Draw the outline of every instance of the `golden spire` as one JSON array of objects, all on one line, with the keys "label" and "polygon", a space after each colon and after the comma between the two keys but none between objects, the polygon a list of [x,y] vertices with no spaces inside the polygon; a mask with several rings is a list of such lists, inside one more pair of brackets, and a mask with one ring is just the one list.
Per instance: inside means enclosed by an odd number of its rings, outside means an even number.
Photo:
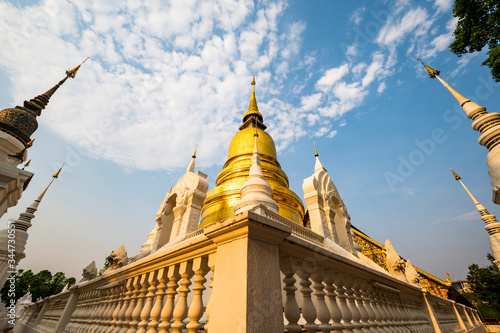
[{"label": "golden spire", "polygon": [[319,155],[316,148],[315,141],[314,143],[315,157],[318,157]]},{"label": "golden spire", "polygon": [[436,70],[425,64],[419,59],[417,60],[420,61],[425,68],[429,74],[430,79],[431,78],[434,78],[440,74],[440,71],[438,70]]},{"label": "golden spire", "polygon": [[53,175],[53,178],[58,178],[61,171],[65,164],[64,162],[63,164],[59,170]]},{"label": "golden spire", "polygon": [[171,186],[168,193],[171,193],[173,186],[173,180],[171,183]]},{"label": "golden spire", "polygon": [[249,104],[248,111],[244,114],[243,118],[243,122],[245,122],[251,115],[255,115],[262,123],[263,119],[262,115],[259,111],[255,95],[255,87],[256,81],[255,83],[255,78],[254,75],[251,83],[252,87],[252,91],[251,98]]},{"label": "golden spire", "polygon": [[457,175],[455,171],[450,168],[452,167],[449,167],[455,178],[455,180],[460,180],[461,178],[458,174]]},{"label": "golden spire", "polygon": [[86,62],[89,58],[88,56],[81,64],[70,70],[67,70],[66,72],[67,76],[68,76],[72,78],[74,78],[75,77],[77,72],[82,64]]}]

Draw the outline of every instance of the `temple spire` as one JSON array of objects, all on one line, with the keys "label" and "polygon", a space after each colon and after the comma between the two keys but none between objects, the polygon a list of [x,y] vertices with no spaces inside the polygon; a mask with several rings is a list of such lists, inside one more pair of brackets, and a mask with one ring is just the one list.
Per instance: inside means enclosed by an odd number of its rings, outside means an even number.
[{"label": "temple spire", "polygon": [[26,210],[25,212],[20,214],[19,218],[14,222],[15,228],[17,230],[21,230],[26,232],[29,227],[31,227],[31,221],[35,216],[34,214],[37,210],[39,205],[47,191],[55,179],[58,178],[61,171],[65,164],[52,176],[52,179],[47,186]]},{"label": "temple spire", "polygon": [[322,164],[319,158],[319,155],[316,148],[316,146],[314,143],[315,155],[315,160],[316,158],[315,167],[315,171],[324,170],[322,169],[326,170]]},{"label": "temple spire", "polygon": [[481,106],[460,94],[439,77],[440,72],[422,63],[429,74],[430,78],[437,78],[443,85],[455,98],[466,114],[468,118],[472,120],[472,128],[481,133],[478,142],[489,150],[487,157],[487,164],[490,168],[488,172],[492,180],[491,183],[493,190],[493,202],[500,205],[500,158],[498,157],[500,152],[500,143],[500,113],[496,112],[488,113],[485,107]]},{"label": "temple spire", "polygon": [[24,101],[23,106],[17,106],[14,108],[8,108],[0,111],[0,130],[11,135],[19,140],[25,145],[31,140],[30,137],[36,130],[38,126],[36,117],[41,115],[42,110],[47,106],[51,97],[64,83],[69,77],[74,78],[79,68],[88,58],[79,65],[72,69],[66,71],[66,76],[54,86],[44,93],[33,98],[33,99]]},{"label": "temple spire", "polygon": [[485,214],[489,214],[485,208],[485,207],[480,204],[478,200],[474,197],[467,187],[466,187],[462,181],[460,176],[453,170],[452,170],[450,166],[450,169],[453,174],[455,178],[455,180],[459,181],[463,187],[469,195],[472,200],[476,206],[477,210],[483,215],[482,211],[487,213]]},{"label": "temple spire", "polygon": [[195,166],[195,160],[196,158],[197,144],[194,152],[192,156],[192,159],[187,168],[186,172],[193,172],[194,174]]},{"label": "temple spire", "polygon": [[497,220],[495,215],[490,214],[486,208],[482,205],[479,202],[471,193],[461,180],[461,177],[458,175],[450,168],[456,180],[460,182],[469,195],[476,206],[476,208],[481,215],[481,219],[484,221],[486,230],[489,234],[489,238],[491,245],[492,254],[495,259],[494,263],[500,268],[500,224]]},{"label": "temple spire", "polygon": [[244,124],[252,115],[257,118],[260,122],[263,122],[263,117],[258,108],[257,101],[255,95],[255,87],[256,83],[254,75],[251,83],[252,87],[252,92],[247,112],[244,114],[243,119]]},{"label": "temple spire", "polygon": [[69,78],[75,78],[77,72],[83,63],[87,61],[88,56],[81,64],[70,70],[65,71],[66,77],[60,81],[54,86],[41,95],[40,95],[29,101],[24,101],[24,107],[34,112],[40,117],[41,112],[47,105],[49,101],[51,96],[57,91],[59,87],[63,85],[65,81]]}]

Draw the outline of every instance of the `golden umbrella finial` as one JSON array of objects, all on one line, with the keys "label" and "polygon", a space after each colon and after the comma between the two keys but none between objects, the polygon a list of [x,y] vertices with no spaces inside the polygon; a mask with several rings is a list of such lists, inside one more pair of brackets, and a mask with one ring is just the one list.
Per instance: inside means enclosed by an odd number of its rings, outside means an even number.
[{"label": "golden umbrella finial", "polygon": [[72,78],[74,78],[75,77],[77,72],[82,64],[86,62],[89,58],[88,56],[81,64],[70,70],[68,70],[66,71],[66,75]]},{"label": "golden umbrella finial", "polygon": [[316,148],[315,141],[314,143],[315,157],[318,157],[319,155]]},{"label": "golden umbrella finial", "polygon": [[429,74],[430,79],[431,78],[435,78],[437,74],[438,76],[440,73],[440,71],[438,70],[436,70],[425,64],[419,59],[417,60],[420,61]]},{"label": "golden umbrella finial", "polygon": [[64,162],[63,164],[59,170],[51,177],[55,178],[58,178],[61,171],[65,164]]},{"label": "golden umbrella finial", "polygon": [[457,179],[457,181],[461,179],[461,178],[455,171],[450,168],[452,167],[449,167],[455,178],[456,181]]}]

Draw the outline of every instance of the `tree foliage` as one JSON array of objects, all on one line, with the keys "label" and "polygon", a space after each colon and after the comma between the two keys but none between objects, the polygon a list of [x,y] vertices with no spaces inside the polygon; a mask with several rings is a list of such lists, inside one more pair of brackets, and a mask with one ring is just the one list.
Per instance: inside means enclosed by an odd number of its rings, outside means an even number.
[{"label": "tree foliage", "polygon": [[484,267],[480,267],[476,264],[469,265],[469,272],[467,276],[471,290],[479,305],[484,304],[496,313],[500,313],[500,269],[493,263],[494,259],[489,253],[487,258],[491,261],[491,265]]},{"label": "tree foliage", "polygon": [[6,304],[9,304],[11,298],[16,301],[30,291],[32,295],[32,300],[34,301],[41,297],[42,299],[61,292],[66,284],[70,286],[76,283],[75,277],[67,278],[63,272],[58,272],[53,275],[49,270],[43,270],[36,274],[35,274],[30,270],[25,271],[23,270],[18,270],[15,277],[15,285],[14,298],[12,294],[9,295],[10,287],[10,283],[8,279],[0,292],[2,301]]},{"label": "tree foliage", "polygon": [[500,0],[455,0],[453,10],[453,16],[459,19],[454,34],[455,40],[450,46],[450,50],[457,55],[460,56],[466,53],[472,53],[481,51],[486,46],[488,47],[487,58],[482,64],[490,67],[492,76],[496,82],[500,82]]}]

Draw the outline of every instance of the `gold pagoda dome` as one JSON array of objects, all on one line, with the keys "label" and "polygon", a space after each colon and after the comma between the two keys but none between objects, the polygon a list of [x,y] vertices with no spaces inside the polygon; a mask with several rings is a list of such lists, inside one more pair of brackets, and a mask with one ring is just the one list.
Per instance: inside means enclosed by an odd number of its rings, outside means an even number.
[{"label": "gold pagoda dome", "polygon": [[263,174],[273,190],[273,198],[279,205],[279,214],[299,224],[303,225],[304,209],[301,199],[294,192],[290,190],[288,178],[278,162],[275,145],[271,136],[265,131],[266,127],[263,122],[263,117],[258,108],[255,96],[255,79],[252,79],[252,93],[248,110],[243,117],[243,123],[240,127],[238,132],[232,139],[229,147],[228,158],[216,180],[216,187],[208,192],[201,211],[200,229],[220,220],[234,215],[234,207],[241,199],[240,190],[248,177],[251,164],[251,159],[254,149],[255,134],[258,134],[257,143]]}]

